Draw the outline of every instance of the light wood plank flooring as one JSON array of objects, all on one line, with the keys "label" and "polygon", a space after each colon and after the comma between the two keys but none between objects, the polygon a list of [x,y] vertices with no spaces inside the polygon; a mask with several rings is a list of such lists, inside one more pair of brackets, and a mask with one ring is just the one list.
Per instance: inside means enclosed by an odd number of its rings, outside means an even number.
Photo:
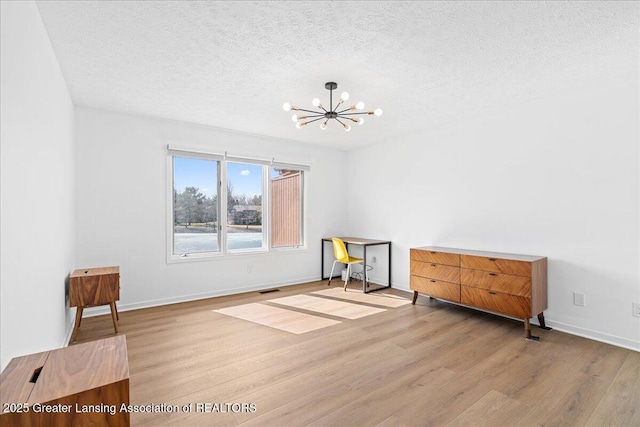
[{"label": "light wood plank flooring", "polygon": [[[533,333],[542,339],[538,342],[524,340],[521,323],[419,296],[418,303],[386,308],[377,314],[352,319],[286,306],[279,307],[336,320],[336,324],[299,335],[215,312],[219,309],[253,303],[277,306],[268,300],[304,294],[329,299],[333,296],[312,293],[328,289],[324,281],[281,288],[279,292],[263,294],[256,292],[120,313],[120,330],[128,339],[131,404],[194,405],[191,412],[131,414],[132,426],[307,426],[640,426],[640,353],[555,331],[543,331],[533,326]],[[113,327],[109,315],[82,319],[78,343],[113,335]],[[196,403],[218,404],[218,412],[196,413]],[[255,404],[255,412],[233,412],[242,404]],[[366,299],[352,298],[350,303],[367,305]],[[411,298],[409,293],[387,290],[396,295]]]}]

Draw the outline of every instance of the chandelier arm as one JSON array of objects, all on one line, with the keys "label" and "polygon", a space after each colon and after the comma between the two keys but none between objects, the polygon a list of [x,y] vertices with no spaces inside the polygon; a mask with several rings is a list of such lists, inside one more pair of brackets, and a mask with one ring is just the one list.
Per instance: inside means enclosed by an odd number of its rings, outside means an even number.
[{"label": "chandelier arm", "polygon": [[344,128],[345,124],[336,117],[337,118],[333,118],[340,123]]},{"label": "chandelier arm", "polygon": [[[319,114],[307,115],[305,116],[299,117],[299,121],[300,119],[305,120],[303,119],[305,118],[309,118],[322,117],[326,117],[324,116],[326,115],[322,114],[317,113]],[[301,117],[305,117],[303,118]]]},{"label": "chandelier arm", "polygon": [[351,109],[351,107],[345,109],[344,110],[338,111],[335,112],[338,114],[340,114],[346,111],[352,110]]},{"label": "chandelier arm", "polygon": [[314,114],[318,114],[318,112],[316,111],[309,110],[298,108],[297,111],[302,111]]},{"label": "chandelier arm", "polygon": [[340,114],[341,116],[356,115],[371,115],[371,113],[367,112],[357,112],[353,113],[337,113]]},{"label": "chandelier arm", "polygon": [[312,123],[316,121],[324,119],[324,116],[317,118],[313,120],[307,121],[306,124]]}]

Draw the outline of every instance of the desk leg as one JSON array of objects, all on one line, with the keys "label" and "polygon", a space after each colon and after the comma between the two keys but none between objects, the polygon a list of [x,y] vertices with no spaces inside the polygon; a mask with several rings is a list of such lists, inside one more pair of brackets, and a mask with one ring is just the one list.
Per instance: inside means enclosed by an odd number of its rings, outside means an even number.
[{"label": "desk leg", "polygon": [[[321,239],[321,281],[325,280],[324,273],[324,241],[325,240]],[[329,281],[331,278],[330,276]]]},{"label": "desk leg", "polygon": [[115,302],[113,303],[116,315],[116,318],[119,322],[119,313],[117,309],[117,305]]},{"label": "desk leg", "polygon": [[367,246],[363,244],[363,274],[362,278],[363,282],[363,293],[367,293],[366,288],[367,279],[366,274],[367,267],[366,260],[366,250]]},{"label": "desk leg", "polygon": [[391,287],[391,243],[389,243],[388,246],[388,287]]},{"label": "desk leg", "polygon": [[83,308],[81,307],[77,307],[76,316],[74,327],[71,338],[70,342],[76,342],[76,340],[82,317],[83,312]]},{"label": "desk leg", "polygon": [[120,331],[118,331],[117,322],[117,310],[115,307],[115,302],[111,302],[110,305],[112,318],[114,327],[116,334]]}]

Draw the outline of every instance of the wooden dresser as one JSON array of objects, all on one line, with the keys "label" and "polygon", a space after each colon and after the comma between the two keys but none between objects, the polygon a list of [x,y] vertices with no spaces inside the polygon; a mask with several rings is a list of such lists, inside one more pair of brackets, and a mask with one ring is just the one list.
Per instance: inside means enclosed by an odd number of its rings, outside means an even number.
[{"label": "wooden dresser", "polygon": [[524,319],[525,335],[528,339],[539,339],[531,335],[530,318],[537,315],[541,328],[548,329],[545,324],[543,311],[547,309],[547,257],[486,252],[438,247],[410,248],[410,287],[414,292],[413,301],[414,305],[419,293],[432,297],[504,315]]},{"label": "wooden dresser", "polygon": [[119,299],[120,283],[119,265],[110,267],[104,267],[81,269],[74,270],[70,277],[70,286],[69,291],[70,303],[70,307],[77,307],[75,323],[71,338],[71,342],[75,342],[80,325],[84,309],[95,306],[106,305],[110,305],[113,324],[116,333],[118,333],[118,324],[119,316],[117,310],[116,303]]},{"label": "wooden dresser", "polygon": [[0,412],[0,426],[130,426],[129,411],[121,411],[122,404],[129,405],[129,373],[126,340],[124,335],[109,338],[12,359],[0,376],[0,397],[2,408]]}]

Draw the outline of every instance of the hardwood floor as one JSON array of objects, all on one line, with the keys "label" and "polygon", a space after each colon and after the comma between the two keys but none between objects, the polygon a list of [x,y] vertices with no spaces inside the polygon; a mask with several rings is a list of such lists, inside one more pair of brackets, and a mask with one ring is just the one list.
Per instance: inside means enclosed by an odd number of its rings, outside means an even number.
[{"label": "hardwood floor", "polygon": [[[193,405],[190,412],[166,413],[132,413],[132,426],[192,426],[197,425],[236,426],[554,426],[640,426],[640,353],[555,331],[532,329],[542,339],[538,342],[524,340],[521,323],[419,296],[417,304],[396,306],[369,305],[365,299],[353,298],[348,303],[385,309],[368,316],[352,319],[269,302],[284,297],[304,294],[330,299],[334,294],[312,294],[327,289],[326,281],[285,287],[278,292],[263,294],[257,292],[120,313],[120,333],[126,334],[129,354],[131,404]],[[272,305],[340,322],[305,333],[295,334],[213,311],[250,303]],[[113,335],[113,327],[109,315],[83,319],[78,336],[78,343]],[[196,412],[196,403],[219,404],[207,407],[208,412]],[[412,294],[389,289],[387,292],[410,299]],[[238,412],[243,403],[246,411]]]}]

